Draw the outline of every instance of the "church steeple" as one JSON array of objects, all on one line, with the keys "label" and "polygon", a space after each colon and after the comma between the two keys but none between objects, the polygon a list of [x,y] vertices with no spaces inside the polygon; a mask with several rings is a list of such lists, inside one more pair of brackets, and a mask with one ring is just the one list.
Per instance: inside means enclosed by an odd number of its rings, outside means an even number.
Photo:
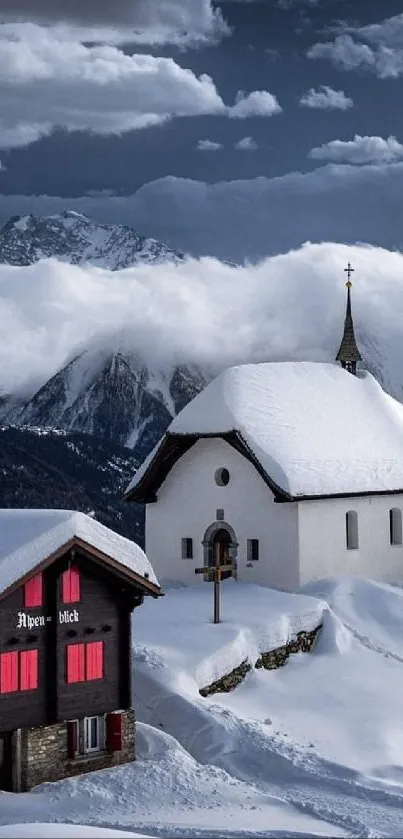
[{"label": "church steeple", "polygon": [[347,289],[347,302],[343,336],[338,352],[335,360],[340,362],[342,367],[356,376],[356,369],[357,361],[361,361],[361,356],[356,343],[351,307],[351,289],[352,285],[350,277],[354,270],[349,263],[345,270],[348,276],[346,285]]}]

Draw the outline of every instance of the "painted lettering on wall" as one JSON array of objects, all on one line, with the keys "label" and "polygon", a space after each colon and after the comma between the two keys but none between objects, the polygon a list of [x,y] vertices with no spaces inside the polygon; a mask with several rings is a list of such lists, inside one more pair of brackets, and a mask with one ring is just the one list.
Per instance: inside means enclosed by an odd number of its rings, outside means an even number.
[{"label": "painted lettering on wall", "polygon": [[79,621],[79,612],[75,609],[73,610],[69,610],[59,611],[59,623],[70,623]]},{"label": "painted lettering on wall", "polygon": [[[16,629],[26,629],[31,630],[35,628],[44,626],[52,620],[50,616],[46,617],[44,615],[34,616],[29,615],[25,612],[18,612],[17,619]],[[64,610],[58,612],[58,620],[60,624],[79,622],[79,612],[74,608],[73,610]]]},{"label": "painted lettering on wall", "polygon": [[44,626],[47,619],[43,616],[37,616],[33,617],[28,615],[24,612],[18,612],[18,616],[17,629],[32,629],[35,627]]}]

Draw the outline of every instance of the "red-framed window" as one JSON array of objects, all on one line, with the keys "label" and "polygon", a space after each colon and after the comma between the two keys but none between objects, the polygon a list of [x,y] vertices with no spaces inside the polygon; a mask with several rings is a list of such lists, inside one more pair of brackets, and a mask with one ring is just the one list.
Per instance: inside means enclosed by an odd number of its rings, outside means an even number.
[{"label": "red-framed window", "polygon": [[80,572],[76,566],[71,566],[62,574],[61,589],[61,599],[64,604],[80,602],[81,597],[81,585]]},{"label": "red-framed window", "polygon": [[39,653],[37,649],[33,649],[19,652],[15,651],[0,654],[0,694],[38,689],[39,680]]},{"label": "red-framed window", "polygon": [[96,642],[91,642],[86,644],[86,680],[89,681],[103,678],[104,672],[104,641],[98,641]]},{"label": "red-framed window", "polygon": [[21,651],[20,656],[20,691],[38,689],[38,665],[39,655],[37,649],[31,649],[33,650]]},{"label": "red-framed window", "polygon": [[104,641],[97,641],[88,643],[70,644],[66,645],[66,681],[68,684],[94,680],[103,678],[104,674]]},{"label": "red-framed window", "polygon": [[43,578],[42,573],[39,573],[26,582],[24,586],[24,608],[30,608],[39,607],[43,606]]},{"label": "red-framed window", "polygon": [[0,654],[0,693],[3,694],[18,691],[19,686],[18,671],[18,652],[8,652]]},{"label": "red-framed window", "polygon": [[67,683],[81,682],[85,680],[85,644],[81,643],[77,644],[68,644],[66,648],[66,679]]}]

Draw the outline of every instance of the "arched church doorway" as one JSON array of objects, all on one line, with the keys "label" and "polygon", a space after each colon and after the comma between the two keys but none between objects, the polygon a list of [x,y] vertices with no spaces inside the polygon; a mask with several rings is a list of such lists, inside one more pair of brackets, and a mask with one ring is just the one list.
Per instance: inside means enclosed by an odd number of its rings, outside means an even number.
[{"label": "arched church doorway", "polygon": [[[208,527],[203,540],[204,552],[204,566],[214,567],[218,556],[219,565],[226,565],[230,563],[236,564],[236,560],[238,544],[233,528],[225,522],[222,521],[214,523]],[[222,572],[222,580],[231,576],[231,571]]]},{"label": "arched church doorway", "polygon": [[[212,560],[211,565],[215,566],[217,562],[217,555],[219,565],[228,565],[231,561],[230,551],[231,543],[231,537],[228,531],[223,528],[217,530],[212,539]],[[231,576],[231,571],[222,572],[222,579],[225,579]]]}]

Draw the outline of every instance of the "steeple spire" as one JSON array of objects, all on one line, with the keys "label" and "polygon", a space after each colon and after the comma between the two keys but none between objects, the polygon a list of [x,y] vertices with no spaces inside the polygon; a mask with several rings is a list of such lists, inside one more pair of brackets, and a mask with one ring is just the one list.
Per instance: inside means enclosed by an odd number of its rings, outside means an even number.
[{"label": "steeple spire", "polygon": [[351,307],[351,291],[352,283],[350,278],[354,270],[349,262],[347,268],[343,270],[347,273],[348,279],[346,284],[347,290],[347,302],[343,336],[338,352],[335,360],[340,362],[342,367],[356,376],[356,363],[362,359],[356,343]]}]

